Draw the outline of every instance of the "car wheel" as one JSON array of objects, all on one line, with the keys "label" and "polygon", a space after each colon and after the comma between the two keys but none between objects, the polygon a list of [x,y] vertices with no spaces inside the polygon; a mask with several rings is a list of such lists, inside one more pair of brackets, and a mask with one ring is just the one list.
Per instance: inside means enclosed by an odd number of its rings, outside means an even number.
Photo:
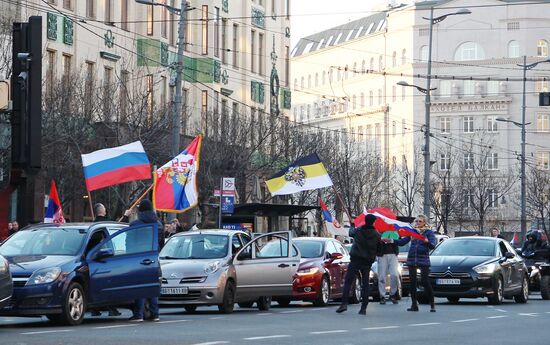
[{"label": "car wheel", "polygon": [[360,276],[356,276],[351,290],[352,292],[349,301],[352,304],[356,304],[360,302],[361,300],[361,287],[362,285]]},{"label": "car wheel", "polygon": [[514,296],[515,303],[527,303],[529,295],[529,285],[528,278],[524,276],[522,283],[521,292]]},{"label": "car wheel", "polygon": [[251,308],[253,306],[254,302],[254,301],[250,302],[242,302],[238,303],[238,306],[241,308]]},{"label": "car wheel", "polygon": [[284,299],[277,299],[276,302],[282,307],[288,307],[290,305],[291,301],[291,300],[286,298]]},{"label": "car wheel", "polygon": [[447,297],[447,299],[450,303],[455,304],[457,304],[459,302],[460,298],[458,297]]},{"label": "car wheel", "polygon": [[184,306],[185,311],[188,313],[194,313],[196,311],[197,307],[198,306],[192,305],[188,306]]},{"label": "car wheel", "polygon": [[313,304],[316,306],[325,306],[328,304],[330,295],[330,287],[329,278],[325,276],[324,276],[321,282],[320,290],[317,297],[314,301]]},{"label": "car wheel", "polygon": [[223,313],[225,314],[229,314],[233,312],[234,308],[235,290],[236,290],[234,282],[230,280],[225,283],[227,284],[226,285],[224,291],[223,299],[222,304],[218,304],[218,310]]},{"label": "car wheel", "polygon": [[550,298],[550,275],[544,275],[546,276],[542,276],[540,286],[541,296],[543,300],[549,300]]},{"label": "car wheel", "polygon": [[261,311],[268,311],[270,307],[272,299],[272,297],[270,296],[263,296],[259,298],[256,303],[257,303],[258,309]]},{"label": "car wheel", "polygon": [[503,280],[500,276],[494,284],[493,293],[492,295],[488,297],[489,304],[496,305],[498,305],[502,303],[503,299]]},{"label": "car wheel", "polygon": [[66,294],[62,308],[62,312],[59,317],[59,321],[64,324],[69,325],[78,325],[82,323],[84,316],[86,308],[86,304],[85,295],[83,289],[81,285],[75,282],[70,284]]}]

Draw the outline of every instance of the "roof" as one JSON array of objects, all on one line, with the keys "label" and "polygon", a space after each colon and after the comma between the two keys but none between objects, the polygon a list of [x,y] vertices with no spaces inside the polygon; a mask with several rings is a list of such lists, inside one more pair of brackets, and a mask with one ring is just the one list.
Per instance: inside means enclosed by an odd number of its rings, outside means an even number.
[{"label": "roof", "polygon": [[331,240],[332,240],[332,238],[322,237],[296,237],[292,239],[295,241],[320,241],[325,242]]},{"label": "roof", "polygon": [[194,230],[185,232],[181,232],[174,235],[175,236],[182,236],[196,234],[217,235],[222,235],[227,236],[236,233],[243,233],[243,231],[242,230],[238,230],[216,229],[197,229],[199,230]]},{"label": "roof", "polygon": [[344,43],[355,39],[382,31],[385,27],[386,12],[378,12],[378,13],[341,25],[323,31],[300,39],[296,46],[294,47],[292,55],[294,57],[301,56],[316,51]]},{"label": "roof", "polygon": [[59,224],[51,223],[42,223],[30,224],[22,228],[21,230],[26,230],[34,228],[58,227],[67,228],[85,228],[87,229],[92,226],[96,224],[102,224],[102,223],[106,224],[115,225],[123,225],[127,226],[127,223],[122,223],[114,221],[105,221],[103,222],[79,222]]},{"label": "roof", "polygon": [[291,216],[312,210],[318,210],[321,208],[318,206],[294,205],[284,204],[272,204],[252,203],[247,204],[241,204],[235,205],[233,215],[236,216],[250,215],[261,216]]}]

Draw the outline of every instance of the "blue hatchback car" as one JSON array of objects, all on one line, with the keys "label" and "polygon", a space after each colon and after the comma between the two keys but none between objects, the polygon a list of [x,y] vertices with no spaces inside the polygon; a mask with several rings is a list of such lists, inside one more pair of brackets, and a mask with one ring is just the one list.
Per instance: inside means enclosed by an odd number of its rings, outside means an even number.
[{"label": "blue hatchback car", "polygon": [[130,306],[134,299],[159,295],[161,274],[158,258],[158,241],[157,224],[143,224],[130,227],[126,224],[111,222],[99,223],[72,223],[60,225],[48,224],[33,225],[21,230],[6,240],[0,247],[0,254],[8,260],[13,279],[13,295],[8,305],[0,308],[0,315],[25,316],[38,316],[45,315],[50,319],[64,324],[75,325],[82,323],[86,309],[103,309],[108,306]]}]

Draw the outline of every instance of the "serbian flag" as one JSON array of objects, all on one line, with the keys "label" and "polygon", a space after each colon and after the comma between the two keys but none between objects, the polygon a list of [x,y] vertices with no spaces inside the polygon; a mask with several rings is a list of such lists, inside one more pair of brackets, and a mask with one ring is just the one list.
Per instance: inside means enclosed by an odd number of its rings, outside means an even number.
[{"label": "serbian flag", "polygon": [[202,139],[202,135],[198,135],[189,145],[186,149],[173,159],[154,172],[153,202],[154,208],[159,211],[176,213],[180,213],[184,212],[198,204],[197,174],[199,169],[199,162]]},{"label": "serbian flag", "polygon": [[326,228],[329,233],[334,236],[340,235],[341,236],[348,236],[348,233],[335,218],[334,218],[324,202],[320,198],[320,205],[322,212],[322,217],[325,223]]},{"label": "serbian flag", "polygon": [[510,244],[515,247],[519,245],[519,239],[517,233],[518,232],[514,232],[514,235],[512,241],[511,240]]},{"label": "serbian flag", "polygon": [[91,153],[82,155],[82,160],[87,190],[91,191],[114,185],[136,180],[151,179],[151,169],[149,161],[140,140],[126,145],[95,151]]},{"label": "serbian flag", "polygon": [[385,223],[391,226],[393,226],[394,230],[398,232],[399,236],[404,237],[410,236],[414,238],[423,241],[425,237],[421,235],[416,229],[411,226],[411,224],[387,217],[377,212],[367,214],[371,214]]},{"label": "serbian flag", "polygon": [[48,204],[45,214],[44,223],[53,223],[60,224],[65,223],[65,219],[64,219],[60,200],[57,191],[56,186],[54,180],[52,180],[51,185]]}]

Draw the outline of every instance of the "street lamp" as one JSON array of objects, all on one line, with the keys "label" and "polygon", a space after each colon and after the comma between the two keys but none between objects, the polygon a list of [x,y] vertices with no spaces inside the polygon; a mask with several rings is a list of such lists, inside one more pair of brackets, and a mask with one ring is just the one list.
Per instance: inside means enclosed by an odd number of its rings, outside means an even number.
[{"label": "street lamp", "polygon": [[434,18],[434,8],[433,5],[430,9],[430,18],[423,17],[424,20],[429,20],[429,38],[428,55],[427,78],[427,84],[426,88],[423,88],[403,82],[398,83],[398,85],[407,86],[411,86],[417,88],[420,92],[425,93],[425,128],[424,133],[425,137],[424,154],[424,199],[423,212],[429,220],[430,216],[430,139],[430,117],[431,97],[430,93],[435,89],[431,88],[432,49],[433,35],[433,25],[438,23],[450,16],[471,14],[471,11],[467,9],[461,9],[455,12],[442,15]]}]

